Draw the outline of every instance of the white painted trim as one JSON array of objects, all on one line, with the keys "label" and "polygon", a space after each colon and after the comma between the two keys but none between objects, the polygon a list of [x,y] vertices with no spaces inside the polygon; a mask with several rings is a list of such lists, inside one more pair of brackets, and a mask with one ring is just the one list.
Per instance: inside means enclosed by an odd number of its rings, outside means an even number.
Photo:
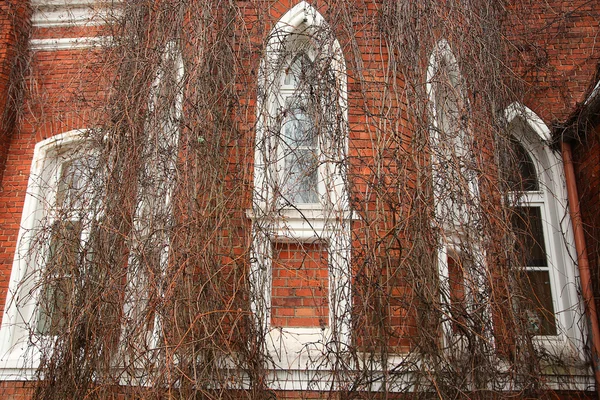
[{"label": "white painted trim", "polygon": [[[250,283],[253,295],[251,306],[259,326],[266,337],[266,351],[272,355],[273,364],[268,365],[276,369],[326,370],[332,367],[332,359],[327,357],[332,353],[341,354],[349,343],[351,326],[350,259],[351,252],[350,223],[351,216],[345,185],[345,168],[336,169],[333,162],[324,163],[322,175],[328,182],[328,186],[323,185],[319,204],[301,205],[297,209],[274,206],[277,175],[277,170],[273,166],[275,140],[274,135],[267,134],[279,128],[274,123],[276,113],[276,99],[281,95],[280,80],[284,62],[295,32],[309,38],[320,29],[328,32],[330,28],[321,14],[306,1],[301,1],[282,16],[270,33],[265,54],[260,66],[258,82],[259,92],[264,94],[258,96],[254,178],[253,210],[247,214],[253,216],[253,238],[250,274]],[[329,266],[329,327],[322,330],[318,328],[277,328],[270,325],[271,283],[271,256],[273,243],[297,241],[301,243],[320,242],[328,244]],[[331,36],[327,42],[331,47],[328,53],[332,58],[330,67],[336,78],[339,92],[338,101],[343,118],[347,121],[346,72],[344,57],[339,42]],[[343,162],[348,147],[347,133],[335,148],[339,153],[328,158]]]},{"label": "white painted trim", "polygon": [[38,28],[64,27],[85,26],[95,26],[104,25],[109,19],[118,15],[120,7],[122,3],[118,0],[111,1],[105,0],[33,0],[32,5],[34,12],[32,18],[32,26]]},{"label": "white painted trim", "polygon": [[83,139],[86,130],[77,129],[54,136],[37,143],[35,147],[23,208],[17,242],[15,250],[0,332],[0,379],[12,379],[27,380],[33,378],[39,362],[39,350],[31,340],[30,334],[31,324],[34,319],[36,297],[31,286],[35,284],[37,274],[32,273],[29,262],[31,251],[31,236],[34,232],[41,218],[48,209],[48,202],[53,202],[45,197],[46,192],[40,183],[44,176],[44,170],[55,155],[63,149],[69,149]]},{"label": "white painted trim", "polygon": [[600,81],[598,81],[589,96],[588,96],[584,102],[585,105],[589,104],[598,94],[600,91]]},{"label": "white painted trim", "polygon": [[515,118],[520,117],[539,137],[546,144],[551,142],[551,133],[549,128],[537,114],[523,104],[516,102],[514,102],[505,109],[504,114],[507,125],[511,123]]},{"label": "white painted trim", "polygon": [[105,46],[110,44],[112,40],[112,36],[100,36],[96,37],[86,37],[66,38],[44,39],[30,39],[30,49],[33,51],[47,51],[70,50],[87,49],[97,47]]}]

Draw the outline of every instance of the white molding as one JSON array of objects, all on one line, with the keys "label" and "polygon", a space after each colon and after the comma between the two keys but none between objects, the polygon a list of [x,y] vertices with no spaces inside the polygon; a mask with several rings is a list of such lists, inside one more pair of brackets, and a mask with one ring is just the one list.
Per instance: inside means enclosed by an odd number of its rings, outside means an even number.
[{"label": "white molding", "polygon": [[112,40],[112,36],[99,36],[95,37],[86,37],[64,38],[40,39],[30,39],[30,49],[33,51],[46,51],[69,50],[86,49],[108,45]]},{"label": "white molding", "polygon": [[[327,356],[331,351],[341,353],[350,340],[351,323],[350,319],[351,297],[350,258],[351,254],[350,221],[351,215],[342,171],[334,171],[333,164],[325,163],[319,171],[323,183],[319,187],[319,203],[287,208],[281,204],[274,206],[276,189],[274,184],[279,178],[277,168],[273,167],[274,154],[268,152],[275,135],[268,133],[280,128],[275,125],[273,114],[277,115],[276,103],[281,95],[281,83],[282,62],[296,32],[308,38],[319,30],[328,31],[329,27],[321,14],[305,1],[301,1],[284,14],[271,31],[259,72],[258,85],[265,93],[258,96],[254,179],[253,210],[246,213],[253,221],[252,263],[250,269],[250,283],[252,290],[251,308],[255,315],[256,321],[266,336],[266,350],[273,358],[270,367],[276,370],[300,370],[329,369],[333,366]],[[329,327],[322,330],[316,327],[308,328],[275,327],[270,325],[271,285],[271,260],[273,243],[290,242],[307,243],[316,241],[328,244],[329,284]],[[339,41],[331,36],[328,50],[332,56],[330,70],[335,74],[339,89],[338,100],[344,118],[347,122],[347,112],[345,62]],[[329,159],[344,160],[342,153],[347,153],[347,131],[343,143],[338,143],[337,149],[339,153]]]},{"label": "white molding", "polygon": [[509,125],[514,119],[518,117],[525,121],[529,127],[533,130],[544,143],[549,143],[552,139],[550,130],[541,118],[533,111],[523,104],[516,102],[514,102],[505,109],[504,114],[507,125]]},{"label": "white molding", "polygon": [[116,15],[114,13],[119,11],[121,1],[117,0],[108,1],[92,0],[33,0],[32,5],[34,10],[32,20],[33,27],[41,28],[60,27],[89,26],[95,26],[104,25],[108,20]]},{"label": "white molding", "polygon": [[600,79],[596,84],[594,88],[590,94],[586,99],[584,102],[584,105],[588,105],[600,92]]},{"label": "white molding", "polygon": [[44,169],[60,149],[68,149],[80,142],[87,129],[76,129],[46,139],[36,144],[34,151],[23,208],[20,225],[12,266],[0,331],[0,380],[14,379],[21,380],[27,380],[33,378],[39,362],[39,342],[32,342],[30,334],[31,330],[30,324],[34,319],[36,295],[32,286],[37,276],[32,270],[29,258],[31,254],[31,237],[41,217],[47,210],[47,203],[51,202],[40,182],[45,179]]}]

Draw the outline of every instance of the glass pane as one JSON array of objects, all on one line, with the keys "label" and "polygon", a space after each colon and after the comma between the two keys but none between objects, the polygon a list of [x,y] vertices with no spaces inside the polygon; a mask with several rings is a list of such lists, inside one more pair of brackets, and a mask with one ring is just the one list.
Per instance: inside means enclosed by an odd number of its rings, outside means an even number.
[{"label": "glass pane", "polygon": [[86,203],[86,194],[91,193],[94,188],[92,186],[101,184],[96,180],[100,177],[97,175],[98,167],[98,160],[94,157],[88,156],[75,159],[63,164],[57,189],[56,204],[58,209],[67,212],[77,211],[86,212],[88,207]]},{"label": "glass pane", "polygon": [[526,279],[523,283],[523,290],[526,301],[524,308],[526,323],[530,331],[538,335],[556,335],[557,333],[550,280],[549,271],[527,271],[525,275]]},{"label": "glass pane", "polygon": [[316,137],[312,120],[307,113],[300,109],[295,109],[293,115],[293,117],[287,120],[283,127],[283,139],[284,167],[282,180],[283,184],[283,195],[292,204],[318,203],[318,170],[319,160],[316,142]]},{"label": "glass pane", "polygon": [[533,266],[544,267],[548,265],[544,241],[543,225],[540,207],[515,207],[512,217],[512,224],[516,237],[516,246],[517,254],[521,255],[526,266]]},{"label": "glass pane", "polygon": [[284,85],[290,85],[297,86],[298,83],[303,80],[306,81],[306,77],[312,74],[313,70],[313,64],[308,57],[304,54],[299,54],[293,61],[290,66],[285,72]]},{"label": "glass pane", "polygon": [[81,221],[61,221],[54,224],[52,229],[44,279],[39,305],[37,328],[38,332],[44,335],[56,335],[66,324],[69,308],[69,304],[74,290],[73,279],[77,274],[80,255],[80,242],[82,227]]},{"label": "glass pane", "polygon": [[307,113],[300,109],[293,110],[293,116],[284,123],[283,133],[285,144],[292,149],[301,146],[306,146],[315,147],[315,137],[312,119],[307,114]]},{"label": "glass pane", "polygon": [[318,164],[314,153],[311,149],[305,150],[299,149],[285,157],[285,194],[288,200],[294,204],[299,204],[314,203],[318,202],[317,189],[317,168]]},{"label": "glass pane", "polygon": [[460,131],[460,114],[459,109],[461,90],[459,86],[457,66],[449,64],[445,58],[438,61],[440,62],[434,84],[435,107],[437,116],[437,125],[442,135],[440,139],[443,141],[454,138]]},{"label": "glass pane", "polygon": [[66,328],[68,318],[69,302],[73,290],[71,278],[67,277],[61,277],[53,279],[49,279],[45,282],[42,290],[42,294],[39,305],[37,328],[38,333],[45,335],[49,335],[53,336],[57,335]]}]

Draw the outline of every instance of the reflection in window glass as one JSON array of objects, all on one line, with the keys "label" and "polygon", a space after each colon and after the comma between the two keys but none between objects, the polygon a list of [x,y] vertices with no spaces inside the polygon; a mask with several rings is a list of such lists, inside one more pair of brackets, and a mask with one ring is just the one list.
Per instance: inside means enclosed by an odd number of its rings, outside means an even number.
[{"label": "reflection in window glass", "polygon": [[518,192],[525,191],[539,191],[539,185],[535,165],[529,154],[521,144],[515,140],[511,138],[509,152],[504,162],[503,171],[503,177],[507,184],[510,191]]},{"label": "reflection in window glass", "polygon": [[318,200],[317,184],[318,180],[318,155],[312,120],[302,109],[294,110],[292,118],[288,119],[284,125],[283,130],[283,146],[285,167],[284,168],[284,194],[289,202],[293,204],[299,204],[316,203]]},{"label": "reflection in window glass", "polygon": [[517,248],[517,252],[523,259],[527,266],[548,267],[544,238],[541,213],[540,207],[515,207],[512,217],[512,224],[517,240],[516,244]]},{"label": "reflection in window glass", "polygon": [[549,271],[536,271],[528,270],[525,275],[526,277],[523,283],[523,290],[525,297],[524,309],[526,318],[526,323],[529,330],[536,335],[556,335],[557,333],[550,280]]}]

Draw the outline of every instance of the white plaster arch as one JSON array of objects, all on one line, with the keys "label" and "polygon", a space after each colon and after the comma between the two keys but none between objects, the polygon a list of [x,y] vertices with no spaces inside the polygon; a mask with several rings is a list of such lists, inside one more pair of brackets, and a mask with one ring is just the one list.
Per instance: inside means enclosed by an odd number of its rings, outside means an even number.
[{"label": "white plaster arch", "polygon": [[518,102],[513,102],[504,110],[504,116],[507,126],[516,118],[520,118],[527,123],[527,124],[539,137],[543,141],[548,144],[551,140],[551,133],[549,128],[544,122],[536,113],[526,106]]}]

